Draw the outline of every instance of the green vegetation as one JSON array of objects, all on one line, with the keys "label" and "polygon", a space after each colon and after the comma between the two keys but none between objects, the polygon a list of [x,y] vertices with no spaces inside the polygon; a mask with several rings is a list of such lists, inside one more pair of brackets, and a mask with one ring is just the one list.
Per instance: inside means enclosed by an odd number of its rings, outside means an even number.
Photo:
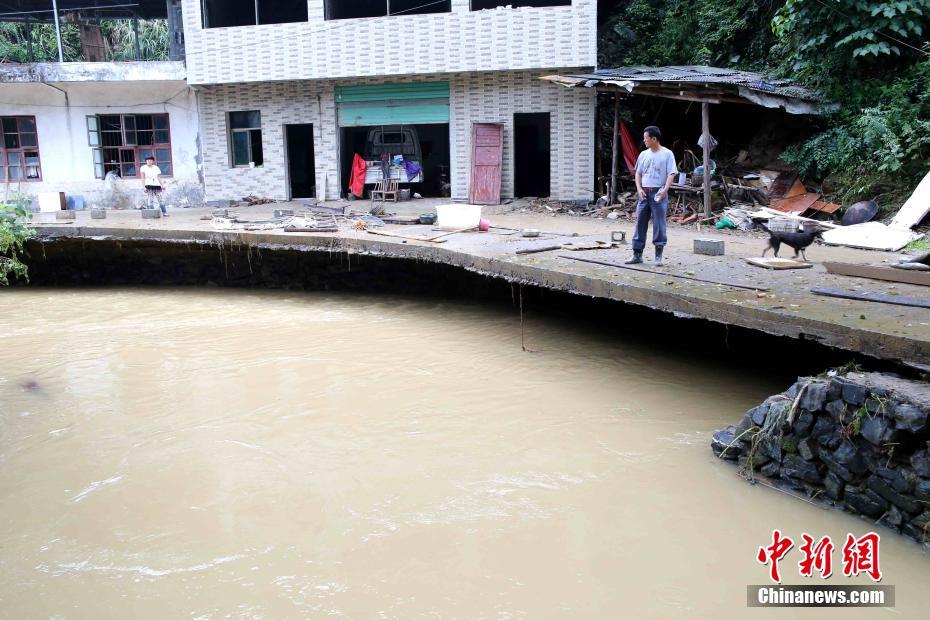
[{"label": "green vegetation", "polygon": [[17,195],[7,203],[0,203],[0,285],[9,285],[11,278],[27,278],[27,266],[21,262],[20,258],[23,252],[25,242],[34,235],[34,229],[25,222],[33,215],[27,210],[31,201],[23,196]]},{"label": "green vegetation", "polygon": [[818,120],[809,138],[787,149],[782,157],[809,181],[824,181],[834,199],[848,203],[859,199],[878,198],[884,209],[896,209],[926,172],[930,145],[930,0],[907,0],[895,2],[864,2],[860,0],[697,0],[688,4],[667,0],[621,0],[601,5],[600,66],[687,64],[703,64],[763,71],[776,77],[786,77],[822,92],[828,99],[841,104],[841,111]]},{"label": "green vegetation", "polygon": [[[107,59],[111,61],[124,61],[135,60],[135,36],[130,20],[103,20],[100,25],[107,50]],[[140,40],[140,48],[143,60],[168,60],[169,41],[166,20],[141,20],[139,24]],[[16,62],[30,62],[30,57],[25,24],[2,22],[0,26],[0,60],[4,59]],[[36,62],[49,61],[53,62],[58,60],[57,43],[53,24],[32,24],[33,51]],[[64,61],[81,61],[81,45],[79,27],[73,24],[61,24]]]},{"label": "green vegetation", "polygon": [[909,253],[917,253],[930,252],[930,236],[926,236],[911,242],[906,246],[905,250]]}]

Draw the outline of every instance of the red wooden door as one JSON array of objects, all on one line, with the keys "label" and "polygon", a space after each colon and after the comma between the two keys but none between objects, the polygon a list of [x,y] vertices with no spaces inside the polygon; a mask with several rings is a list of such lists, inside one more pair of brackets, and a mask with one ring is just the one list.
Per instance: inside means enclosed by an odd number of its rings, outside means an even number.
[{"label": "red wooden door", "polygon": [[503,151],[503,125],[491,123],[473,123],[472,144],[472,162],[469,192],[469,202],[473,204],[500,204],[500,198]]}]

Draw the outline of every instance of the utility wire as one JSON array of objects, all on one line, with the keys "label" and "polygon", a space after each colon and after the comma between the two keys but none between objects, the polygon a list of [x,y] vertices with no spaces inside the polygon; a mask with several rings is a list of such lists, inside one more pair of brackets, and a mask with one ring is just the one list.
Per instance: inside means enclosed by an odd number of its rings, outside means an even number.
[{"label": "utility wire", "polygon": [[[916,47],[904,41],[885,33],[880,30],[876,29],[875,33],[903,46],[907,47],[927,56],[930,56],[930,52]],[[845,17],[850,20],[856,21],[855,18],[822,0],[815,0],[820,4],[829,9]]]}]

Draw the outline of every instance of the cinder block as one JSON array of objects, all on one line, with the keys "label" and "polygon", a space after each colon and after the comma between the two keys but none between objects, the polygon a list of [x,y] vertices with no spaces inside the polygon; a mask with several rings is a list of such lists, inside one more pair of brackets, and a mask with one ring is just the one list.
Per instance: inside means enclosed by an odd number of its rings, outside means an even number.
[{"label": "cinder block", "polygon": [[725,254],[725,244],[724,240],[706,239],[694,239],[694,253],[697,254],[713,256],[721,256]]},{"label": "cinder block", "polygon": [[106,209],[100,208],[91,208],[91,219],[106,219]]},{"label": "cinder block", "polygon": [[157,219],[161,218],[161,213],[160,209],[142,209],[141,211],[143,219]]},{"label": "cinder block", "polygon": [[76,216],[75,211],[71,210],[56,211],[56,220],[74,220]]},{"label": "cinder block", "polygon": [[294,216],[294,210],[290,209],[276,209],[274,212],[274,217]]}]

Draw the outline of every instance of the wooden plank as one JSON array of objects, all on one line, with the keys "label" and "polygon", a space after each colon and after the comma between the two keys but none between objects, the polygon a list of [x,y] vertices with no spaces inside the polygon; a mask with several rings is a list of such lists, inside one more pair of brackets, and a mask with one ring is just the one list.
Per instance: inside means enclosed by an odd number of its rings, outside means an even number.
[{"label": "wooden plank", "polygon": [[[798,181],[796,173],[788,171],[781,171],[776,178],[769,189],[770,196],[774,198],[788,196],[792,194],[792,189]],[[801,193],[807,191],[802,186],[801,192],[795,191],[794,194]]]},{"label": "wooden plank", "polygon": [[828,273],[839,275],[865,278],[902,283],[930,286],[930,272],[911,271],[880,266],[862,265],[838,262],[822,262]]},{"label": "wooden plank", "polygon": [[841,208],[841,205],[834,203],[818,200],[812,204],[810,208],[813,210],[829,214],[835,213],[837,211]]},{"label": "wooden plank", "polygon": [[891,295],[875,292],[858,292],[829,288],[814,288],[810,291],[817,295],[863,301],[868,301],[896,305],[925,308],[930,308],[930,300],[922,300]]},{"label": "wooden plank", "polygon": [[746,262],[755,266],[775,270],[798,269],[811,268],[813,264],[785,258],[773,257],[745,257]]}]

